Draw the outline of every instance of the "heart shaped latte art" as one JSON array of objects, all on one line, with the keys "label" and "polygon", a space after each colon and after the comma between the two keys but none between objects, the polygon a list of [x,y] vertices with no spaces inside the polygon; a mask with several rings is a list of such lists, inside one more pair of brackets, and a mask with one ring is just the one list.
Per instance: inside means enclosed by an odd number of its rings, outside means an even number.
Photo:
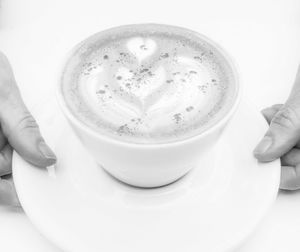
[{"label": "heart shaped latte art", "polygon": [[135,30],[128,29],[125,33],[108,32],[108,36],[103,39],[104,33],[99,35],[99,39],[93,40],[81,48],[69,68],[73,71],[69,82],[68,95],[73,110],[80,115],[83,122],[104,133],[108,133],[114,137],[137,141],[142,143],[149,142],[163,142],[167,139],[175,139],[179,136],[184,138],[191,135],[190,132],[196,130],[207,124],[222,107],[228,92],[231,75],[227,75],[227,65],[223,65],[223,61],[206,42],[198,38],[194,41],[192,35],[187,37],[168,30],[159,31]]},{"label": "heart shaped latte art", "polygon": [[[198,93],[199,89],[195,82],[199,83],[206,82],[208,78],[204,72],[200,73],[195,71],[199,66],[197,62],[193,59],[176,54],[174,55],[170,52],[162,51],[158,48],[155,41],[147,38],[138,38],[129,39],[121,51],[115,51],[109,55],[109,60],[100,66],[92,69],[85,82],[88,83],[91,91],[97,93],[94,96],[96,103],[100,98],[100,104],[106,106],[110,106],[112,110],[119,114],[127,115],[136,118],[142,118],[146,116],[151,119],[153,114],[159,111],[169,113],[195,97],[199,97]],[[109,62],[116,62],[114,65]],[[145,51],[144,47],[148,48]],[[94,95],[90,93],[91,97]]]},{"label": "heart shaped latte art", "polygon": [[[117,105],[123,109],[127,108],[136,114],[137,117],[143,117],[144,114],[151,112],[151,107],[157,103],[165,94],[171,83],[167,81],[167,70],[166,68],[159,59],[160,53],[154,40],[148,38],[136,37],[127,41],[124,52],[114,52],[114,54],[110,56],[110,60],[114,60],[119,64],[104,66],[104,71],[99,72],[94,69],[90,74],[101,74],[95,79],[98,79],[98,84],[95,82],[97,90],[104,83],[109,83],[105,88],[113,99],[116,106]],[[128,57],[130,63],[122,64],[121,62],[124,55]],[[104,98],[102,94],[100,98]]]}]

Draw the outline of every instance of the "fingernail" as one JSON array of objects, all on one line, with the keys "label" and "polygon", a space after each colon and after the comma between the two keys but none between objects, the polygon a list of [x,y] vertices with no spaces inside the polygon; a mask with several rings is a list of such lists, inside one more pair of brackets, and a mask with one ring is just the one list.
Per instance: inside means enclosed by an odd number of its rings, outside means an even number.
[{"label": "fingernail", "polygon": [[260,142],[254,150],[254,152],[253,150],[254,155],[259,155],[265,153],[270,147],[272,143],[272,138],[268,136],[265,136]]},{"label": "fingernail", "polygon": [[52,151],[44,141],[41,141],[39,144],[39,149],[43,156],[47,159],[53,161],[54,164],[56,161],[56,157],[54,153]]}]

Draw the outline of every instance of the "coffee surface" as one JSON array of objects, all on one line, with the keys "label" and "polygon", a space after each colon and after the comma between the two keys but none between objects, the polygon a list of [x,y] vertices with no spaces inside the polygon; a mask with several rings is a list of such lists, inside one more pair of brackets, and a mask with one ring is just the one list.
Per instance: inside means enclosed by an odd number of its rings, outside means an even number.
[{"label": "coffee surface", "polygon": [[73,114],[86,125],[102,134],[122,141],[147,144],[172,142],[182,140],[198,134],[210,127],[223,117],[232,105],[236,91],[232,70],[224,58],[212,45],[195,35],[182,33],[182,31],[163,29],[132,29],[120,29],[111,30],[106,34],[98,34],[85,41],[73,55],[67,63],[62,80],[63,94],[67,104]]}]

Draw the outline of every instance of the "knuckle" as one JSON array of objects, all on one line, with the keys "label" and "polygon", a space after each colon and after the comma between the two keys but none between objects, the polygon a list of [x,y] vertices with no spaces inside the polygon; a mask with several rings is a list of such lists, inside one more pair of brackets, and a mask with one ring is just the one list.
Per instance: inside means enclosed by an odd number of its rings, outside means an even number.
[{"label": "knuckle", "polygon": [[36,121],[33,117],[29,112],[26,112],[20,119],[17,125],[17,128],[21,130],[36,129],[38,129],[38,125]]},{"label": "knuckle", "polygon": [[300,116],[298,112],[293,107],[289,106],[285,106],[279,110],[277,114],[276,114],[272,120],[272,124],[278,125],[280,127],[290,129],[296,129],[300,130]]}]

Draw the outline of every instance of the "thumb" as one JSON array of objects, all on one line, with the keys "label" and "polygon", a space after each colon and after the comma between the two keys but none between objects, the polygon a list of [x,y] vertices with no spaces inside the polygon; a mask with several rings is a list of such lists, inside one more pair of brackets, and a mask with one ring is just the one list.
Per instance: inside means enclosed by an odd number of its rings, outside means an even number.
[{"label": "thumb", "polygon": [[260,161],[266,162],[275,160],[283,155],[293,148],[297,143],[300,137],[300,113],[288,105],[284,105],[275,115],[271,121],[270,126],[267,132],[254,151],[255,157]]},{"label": "thumb", "polygon": [[254,156],[260,161],[265,162],[272,161],[280,157],[286,153],[290,150],[296,145],[300,138],[300,104],[299,100],[300,90],[300,81],[299,68],[298,72],[292,93],[287,101],[284,105],[280,107],[277,113],[275,114],[270,122],[270,126],[267,132],[254,151]]},{"label": "thumb", "polygon": [[11,68],[6,58],[0,53],[0,121],[2,130],[7,139],[10,144],[24,159],[33,164],[40,167],[46,167],[52,165],[56,162],[56,158],[54,154],[45,142],[40,133],[38,125],[26,107],[22,99],[14,78]]}]

